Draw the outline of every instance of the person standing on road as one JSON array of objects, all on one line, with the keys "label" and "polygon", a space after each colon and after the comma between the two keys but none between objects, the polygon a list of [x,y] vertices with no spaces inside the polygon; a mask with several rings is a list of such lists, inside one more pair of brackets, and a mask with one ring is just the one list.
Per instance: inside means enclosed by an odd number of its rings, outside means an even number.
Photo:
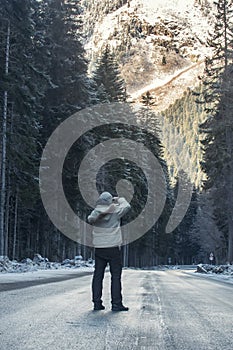
[{"label": "person standing on road", "polygon": [[131,208],[130,204],[122,197],[114,197],[108,192],[103,192],[99,197],[95,208],[88,217],[88,222],[93,225],[93,244],[95,248],[95,268],[92,283],[92,300],[94,304],[94,310],[104,310],[105,308],[102,302],[102,294],[104,273],[108,262],[110,266],[111,280],[111,295],[112,311],[128,311],[128,307],[126,307],[122,304],[121,283],[122,263],[120,247],[122,243],[122,237],[120,223],[121,225],[121,219]]}]

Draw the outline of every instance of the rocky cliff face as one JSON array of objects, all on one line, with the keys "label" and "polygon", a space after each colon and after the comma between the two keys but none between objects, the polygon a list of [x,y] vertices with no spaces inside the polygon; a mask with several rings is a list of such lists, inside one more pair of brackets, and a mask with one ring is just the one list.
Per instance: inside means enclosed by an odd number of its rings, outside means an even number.
[{"label": "rocky cliff face", "polygon": [[120,66],[122,76],[126,83],[129,100],[139,103],[145,94],[149,93],[153,101],[153,109],[159,117],[159,121],[161,125],[161,137],[164,147],[164,153],[169,169],[177,169],[170,172],[173,179],[177,174],[178,164],[183,164],[182,168],[191,180],[197,187],[201,184],[203,177],[200,162],[202,156],[199,131],[199,125],[205,117],[204,112],[197,107],[190,91],[197,88],[200,83],[200,78],[203,74],[205,57],[212,54],[206,44],[208,34],[213,28],[213,1],[205,0],[150,0],[112,1],[109,8],[110,1],[98,1],[93,0],[88,2],[89,6],[86,11],[86,48],[91,71],[102,49],[107,43],[116,56]]},{"label": "rocky cliff face", "polygon": [[[171,102],[181,94],[187,87],[191,87],[197,83],[197,77],[203,73],[203,60],[209,53],[206,43],[208,32],[212,27],[212,18],[213,8],[209,1],[205,0],[162,0],[102,1],[98,2],[93,0],[88,2],[85,13],[85,27],[87,35],[86,44],[87,55],[90,60],[90,71],[102,48],[108,44],[116,54],[121,68],[122,75],[126,82],[128,92],[133,99],[137,98],[143,93],[163,86],[176,76],[181,76],[183,72],[187,74],[182,77],[183,88],[177,90],[177,96],[171,96]],[[161,109],[166,108],[168,101],[163,105],[161,97],[157,104]]]}]

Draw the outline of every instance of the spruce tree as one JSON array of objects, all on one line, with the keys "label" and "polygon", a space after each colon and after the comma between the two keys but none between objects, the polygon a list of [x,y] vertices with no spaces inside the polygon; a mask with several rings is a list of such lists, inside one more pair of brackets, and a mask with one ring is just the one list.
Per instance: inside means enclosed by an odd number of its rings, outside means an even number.
[{"label": "spruce tree", "polygon": [[[44,98],[42,98],[43,108],[41,113],[42,119],[42,125],[40,137],[42,146],[44,146],[51,134],[61,122],[76,112],[92,104],[95,99],[95,94],[92,81],[87,76],[87,63],[83,46],[82,9],[79,2],[72,0],[43,0],[40,5],[40,11],[37,16],[38,22],[39,35],[38,39],[41,46],[46,63],[46,67],[48,79],[48,84]],[[79,200],[79,196],[75,190],[77,187],[77,169],[79,161],[82,155],[83,148],[80,144],[74,146],[68,154],[64,165],[63,174],[63,180],[64,190],[70,204],[77,212],[82,204]],[[57,243],[57,258],[62,259],[64,254],[69,251],[69,247],[78,248],[74,243],[68,240],[55,228],[51,224],[48,220],[41,203],[39,201],[38,206],[41,216],[39,223],[43,225],[44,229],[39,240],[43,242],[49,242],[49,246],[53,246],[54,252]],[[63,248],[66,241],[66,249]]]},{"label": "spruce tree", "polygon": [[[2,83],[0,87],[0,106],[6,111],[3,125],[3,134],[5,138],[5,150],[3,153],[6,159],[1,161],[3,165],[5,160],[5,164],[1,176],[1,227],[5,232],[5,243],[1,241],[1,245],[5,247],[5,254],[12,255],[16,242],[19,249],[17,255],[19,254],[25,238],[25,233],[24,229],[28,224],[33,211],[32,207],[36,197],[38,198],[38,180],[37,172],[39,160],[38,151],[38,135],[40,127],[40,122],[38,112],[40,109],[39,97],[43,94],[42,83],[42,75],[38,68],[36,61],[37,53],[34,42],[35,27],[32,19],[36,4],[30,0],[22,1],[24,0],[14,1],[12,0],[1,3],[1,24],[0,33],[1,37],[0,58],[1,63],[0,74]],[[7,61],[8,65],[7,75],[5,69],[7,40],[9,48]],[[16,234],[19,229],[19,222],[21,227],[20,242]],[[11,207],[15,208],[10,211],[11,203],[17,203],[17,205]],[[5,191],[3,187],[5,181]]]},{"label": "spruce tree", "polygon": [[203,97],[207,105],[206,109],[208,116],[205,122],[201,126],[201,130],[206,135],[203,141],[204,155],[203,169],[207,175],[207,179],[204,184],[204,188],[211,191],[216,223],[227,240],[227,247],[226,258],[229,262],[233,262],[233,223],[232,219],[233,201],[233,174],[232,154],[233,146],[233,136],[232,123],[233,119],[231,93],[232,95],[232,61],[233,47],[232,42],[233,30],[232,21],[233,5],[231,1],[224,0],[220,0],[216,3],[217,9],[215,29],[208,42],[213,51],[213,55],[206,60],[206,76],[204,82],[206,88]]},{"label": "spruce tree", "polygon": [[126,89],[124,81],[121,77],[119,67],[115,59],[114,54],[110,52],[110,47],[107,45],[103,50],[101,55],[97,63],[96,62],[96,67],[93,73],[93,77],[97,87],[97,97],[100,102],[122,102],[126,101]]},{"label": "spruce tree", "polygon": [[147,91],[145,95],[143,95],[141,99],[141,103],[145,106],[152,106],[156,105],[154,97],[153,97],[149,91]]}]

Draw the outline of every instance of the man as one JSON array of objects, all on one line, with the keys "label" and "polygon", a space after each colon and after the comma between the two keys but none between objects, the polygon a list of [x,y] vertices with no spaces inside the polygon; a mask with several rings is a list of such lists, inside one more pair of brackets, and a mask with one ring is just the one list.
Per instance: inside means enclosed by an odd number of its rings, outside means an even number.
[{"label": "man", "polygon": [[128,307],[126,307],[122,304],[121,283],[122,264],[121,257],[120,246],[122,243],[122,238],[120,225],[122,216],[130,209],[130,204],[123,198],[114,197],[108,192],[103,192],[97,201],[96,207],[88,217],[88,222],[93,225],[93,244],[95,248],[95,269],[92,282],[92,300],[94,304],[94,310],[104,310],[105,308],[102,303],[102,293],[104,273],[108,262],[110,266],[111,280],[111,295],[112,311],[128,311]]}]

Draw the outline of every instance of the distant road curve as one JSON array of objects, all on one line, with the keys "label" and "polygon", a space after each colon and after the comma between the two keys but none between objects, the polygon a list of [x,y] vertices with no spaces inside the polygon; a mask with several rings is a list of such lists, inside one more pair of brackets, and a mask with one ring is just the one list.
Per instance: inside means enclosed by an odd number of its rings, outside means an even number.
[{"label": "distant road curve", "polygon": [[[173,101],[180,96],[181,96],[188,86],[198,82],[198,76],[203,73],[204,68],[204,64],[205,60],[202,60],[190,66],[185,68],[178,73],[167,80],[162,84],[158,86],[158,84],[150,84],[146,86],[142,89],[132,94],[129,101],[136,102],[140,102],[141,98],[145,93],[149,91],[152,95],[156,95],[157,99],[157,109],[155,105],[155,110],[160,110],[164,109],[164,103],[163,99],[165,98],[165,107],[167,107],[168,101],[172,102]],[[175,91],[169,88],[174,84],[176,84]],[[194,72],[193,76],[187,76],[187,73],[193,72]]]}]

